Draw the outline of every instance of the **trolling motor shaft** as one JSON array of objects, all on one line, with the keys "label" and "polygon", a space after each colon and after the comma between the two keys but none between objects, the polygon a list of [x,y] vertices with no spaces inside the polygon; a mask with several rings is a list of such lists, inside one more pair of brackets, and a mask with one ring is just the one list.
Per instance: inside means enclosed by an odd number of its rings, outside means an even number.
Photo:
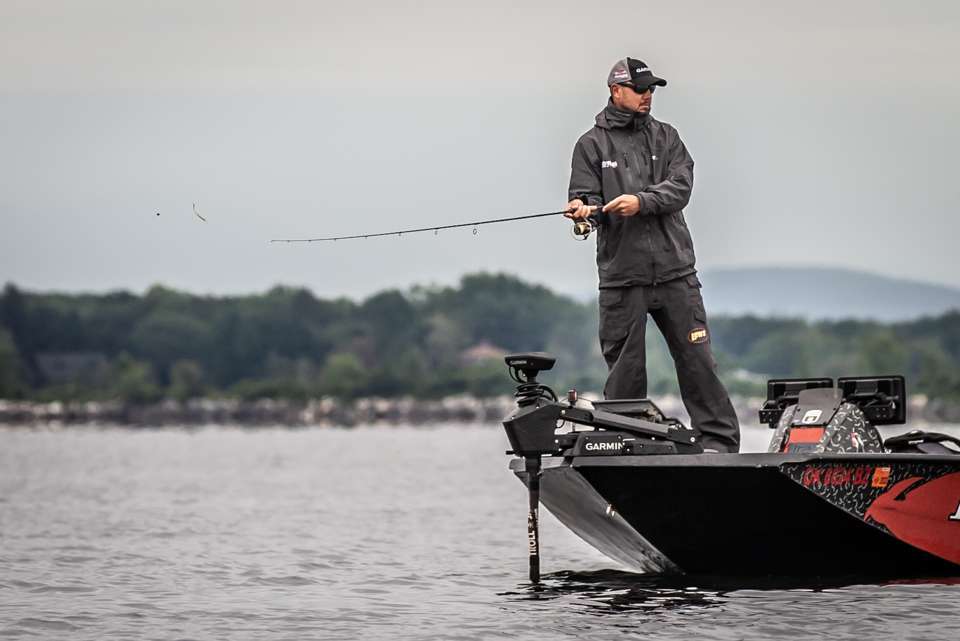
[{"label": "trolling motor shaft", "polygon": [[526,480],[528,491],[528,542],[529,564],[529,578],[532,583],[539,583],[540,577],[539,521],[538,517],[541,469],[541,459],[540,455],[526,457],[525,462]]}]

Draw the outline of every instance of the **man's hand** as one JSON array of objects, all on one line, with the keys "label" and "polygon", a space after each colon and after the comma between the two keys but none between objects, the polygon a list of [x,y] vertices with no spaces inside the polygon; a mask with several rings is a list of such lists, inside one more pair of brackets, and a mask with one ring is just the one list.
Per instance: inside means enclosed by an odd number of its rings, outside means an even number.
[{"label": "man's hand", "polygon": [[604,206],[602,211],[606,213],[611,213],[620,215],[626,217],[635,215],[639,213],[641,206],[639,197],[632,194],[624,194],[616,198]]},{"label": "man's hand", "polygon": [[585,205],[581,199],[574,199],[568,202],[567,207],[568,212],[564,215],[568,218],[576,220],[581,220],[586,218],[595,211],[598,207]]}]

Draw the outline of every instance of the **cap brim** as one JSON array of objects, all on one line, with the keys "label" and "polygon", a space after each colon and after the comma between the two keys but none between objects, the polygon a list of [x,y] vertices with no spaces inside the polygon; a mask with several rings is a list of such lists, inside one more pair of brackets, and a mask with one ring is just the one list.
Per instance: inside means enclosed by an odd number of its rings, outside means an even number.
[{"label": "cap brim", "polygon": [[650,75],[652,76],[647,76],[640,79],[633,80],[633,79],[611,84],[617,84],[635,87],[647,87],[657,85],[655,86],[665,87],[668,82],[664,79]]}]

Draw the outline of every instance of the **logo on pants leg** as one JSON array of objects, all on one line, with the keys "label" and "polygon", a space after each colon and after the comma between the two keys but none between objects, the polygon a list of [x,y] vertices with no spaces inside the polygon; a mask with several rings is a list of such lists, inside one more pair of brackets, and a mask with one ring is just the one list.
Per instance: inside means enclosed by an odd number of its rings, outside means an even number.
[{"label": "logo on pants leg", "polygon": [[688,340],[692,343],[696,344],[703,343],[707,342],[708,338],[708,334],[706,328],[699,327],[691,330],[688,335]]}]

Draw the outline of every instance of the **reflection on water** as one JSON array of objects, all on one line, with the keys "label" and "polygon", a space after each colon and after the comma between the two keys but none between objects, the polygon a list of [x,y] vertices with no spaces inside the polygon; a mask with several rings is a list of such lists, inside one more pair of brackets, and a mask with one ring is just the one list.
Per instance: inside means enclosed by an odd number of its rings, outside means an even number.
[{"label": "reflection on water", "polygon": [[652,612],[659,610],[700,610],[720,607],[734,593],[740,591],[796,591],[819,592],[855,587],[861,585],[890,586],[960,586],[960,578],[898,579],[864,582],[864,578],[855,576],[822,578],[758,577],[671,575],[645,575],[609,569],[586,572],[562,571],[543,576],[540,584],[525,583],[518,586],[518,590],[500,593],[509,599],[534,601],[575,598],[584,606],[598,611],[623,612],[633,610]]},{"label": "reflection on water", "polygon": [[728,577],[651,576],[606,569],[587,572],[558,571],[545,576],[541,585],[519,584],[516,589],[498,594],[510,604],[509,612],[526,618],[531,631],[559,636],[577,636],[601,639],[711,639],[730,640],[755,639],[956,639],[960,628],[960,616],[955,605],[960,579],[940,579],[864,583],[862,578],[852,577],[826,580]]},{"label": "reflection on water", "polygon": [[539,585],[527,584],[518,591],[502,593],[505,597],[521,600],[550,600],[575,598],[586,610],[593,610],[598,614],[636,610],[647,612],[662,610],[717,608],[723,601],[723,591],[699,587],[686,577],[643,575],[609,569],[589,572],[562,571],[545,575]]}]

